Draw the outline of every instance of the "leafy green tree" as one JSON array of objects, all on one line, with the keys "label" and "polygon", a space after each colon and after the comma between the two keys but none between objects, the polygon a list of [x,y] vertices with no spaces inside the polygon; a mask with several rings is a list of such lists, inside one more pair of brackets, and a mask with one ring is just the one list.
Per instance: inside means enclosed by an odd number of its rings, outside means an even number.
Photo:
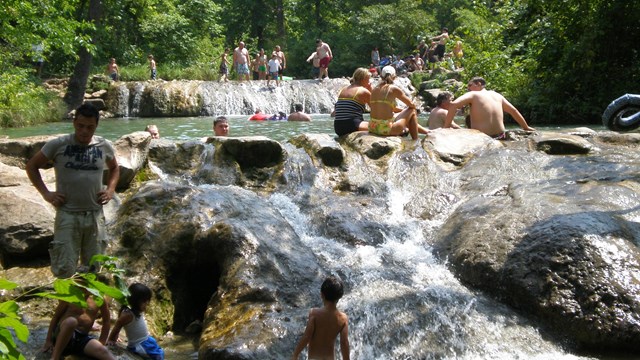
[{"label": "leafy green tree", "polygon": [[640,93],[640,47],[637,40],[640,36],[640,4],[636,2],[598,0],[586,2],[575,0],[569,0],[561,3],[545,0],[528,2],[528,11],[521,18],[529,23],[529,31],[522,36],[528,40],[527,49],[529,55],[536,59],[538,65],[532,74],[533,80],[530,97],[533,101],[529,104],[532,113],[541,118],[576,123],[592,122],[599,123],[601,114],[610,101],[626,93]]},{"label": "leafy green tree", "polygon": [[[76,35],[90,25],[75,20],[75,12],[78,0],[54,0],[43,2],[12,0],[4,0],[0,14],[0,126],[26,126],[42,121],[59,120],[64,112],[59,110],[60,101],[51,97],[47,92],[37,86],[40,81],[37,77],[36,69],[32,64],[41,57],[45,62],[43,74],[55,71],[56,67],[52,61],[52,53],[57,52],[59,58],[75,58],[76,43],[89,41],[86,37]],[[34,45],[41,46],[42,50],[38,52]]]},{"label": "leafy green tree", "polygon": [[514,24],[507,20],[511,16],[513,9],[509,7],[492,8],[479,3],[474,9],[459,9],[455,11],[457,22],[463,24],[455,30],[457,35],[464,39],[465,75],[468,79],[474,76],[482,76],[487,80],[489,88],[502,92],[508,99],[518,98],[522,89],[526,89],[529,78],[528,70],[531,66],[531,60],[518,51],[523,45],[519,42],[509,42],[505,34],[514,31]]},{"label": "leafy green tree", "polygon": [[87,82],[91,69],[93,58],[94,45],[97,40],[98,33],[95,27],[99,27],[103,13],[103,7],[102,0],[89,0],[86,11],[82,5],[78,9],[78,21],[82,22],[84,18],[92,26],[83,34],[91,39],[90,42],[80,44],[78,51],[77,61],[75,65],[73,73],[69,80],[67,91],[64,98],[69,110],[77,108],[84,100],[84,96]]}]

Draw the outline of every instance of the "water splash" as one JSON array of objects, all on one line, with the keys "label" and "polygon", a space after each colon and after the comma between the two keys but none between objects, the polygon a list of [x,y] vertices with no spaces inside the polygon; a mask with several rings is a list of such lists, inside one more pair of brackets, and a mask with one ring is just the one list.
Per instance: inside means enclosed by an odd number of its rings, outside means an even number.
[{"label": "water splash", "polygon": [[[305,244],[315,253],[329,273],[340,273],[348,289],[345,295],[338,306],[349,315],[351,357],[355,359],[564,359],[586,359],[565,353],[555,345],[546,341],[531,324],[508,308],[470,291],[461,284],[443,263],[434,258],[419,224],[414,220],[405,220],[400,210],[406,200],[398,189],[392,189],[388,197],[392,215],[387,220],[408,227],[408,232],[385,234],[385,241],[378,246],[349,246],[315,235],[304,212],[285,194],[273,194],[269,200],[290,223]],[[293,324],[292,328],[304,329],[304,324]]]}]

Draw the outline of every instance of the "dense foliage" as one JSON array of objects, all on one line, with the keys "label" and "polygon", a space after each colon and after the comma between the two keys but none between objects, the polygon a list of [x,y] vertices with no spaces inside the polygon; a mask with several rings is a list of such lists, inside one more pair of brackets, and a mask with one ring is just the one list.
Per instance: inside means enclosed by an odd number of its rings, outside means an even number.
[{"label": "dense foliage", "polygon": [[[0,116],[3,126],[9,126],[17,108],[24,109],[25,95],[28,103],[40,98],[35,87],[28,85],[34,81],[32,63],[38,55],[33,49],[32,44],[43,44],[45,63],[43,77],[70,75],[78,60],[79,49],[85,47],[93,57],[92,73],[103,73],[109,57],[116,57],[124,80],[146,79],[147,54],[153,54],[157,61],[161,78],[189,77],[209,80],[215,78],[223,47],[234,48],[241,39],[253,55],[262,47],[268,52],[280,44],[288,57],[286,75],[301,78],[309,77],[311,65],[304,61],[315,49],[315,38],[321,38],[330,45],[336,57],[330,67],[330,76],[349,76],[356,67],[369,65],[371,48],[377,46],[383,56],[388,54],[407,55],[415,50],[420,40],[437,35],[441,26],[448,26],[452,38],[447,51],[453,46],[453,39],[463,41],[465,78],[478,75],[486,77],[490,88],[503,92],[533,123],[597,123],[604,108],[613,99],[625,93],[640,93],[640,2],[608,0],[520,0],[504,1],[482,0],[454,0],[446,2],[431,0],[373,0],[366,1],[282,0],[54,0],[45,2],[4,0],[0,14],[0,66],[3,75],[0,79]],[[99,20],[89,21],[86,9],[90,1],[101,2],[103,11]],[[13,121],[21,126],[29,121]]]}]

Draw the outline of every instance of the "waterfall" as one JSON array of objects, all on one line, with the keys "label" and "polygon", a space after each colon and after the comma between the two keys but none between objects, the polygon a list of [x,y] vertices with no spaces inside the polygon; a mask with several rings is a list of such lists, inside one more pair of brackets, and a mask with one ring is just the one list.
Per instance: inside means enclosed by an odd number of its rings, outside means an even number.
[{"label": "waterfall", "polygon": [[306,113],[331,113],[340,89],[350,83],[346,78],[321,81],[311,80],[302,80],[282,81],[278,87],[273,81],[268,88],[265,81],[231,82],[175,81],[157,81],[118,83],[109,88],[108,100],[109,110],[117,117],[159,117],[184,116],[250,115],[258,108],[267,113],[276,113],[280,111],[290,113],[296,103],[302,104]]},{"label": "waterfall", "polygon": [[[349,316],[349,332],[351,357],[357,359],[519,359],[580,359],[573,355],[567,354],[555,344],[544,339],[535,326],[512,310],[468,289],[461,284],[442,262],[435,259],[420,224],[414,219],[403,218],[400,213],[390,215],[389,222],[395,223],[390,228],[404,227],[404,231],[387,233],[383,244],[376,246],[363,245],[352,248],[314,234],[303,211],[286,195],[274,193],[269,200],[291,224],[302,240],[322,261],[327,271],[339,275],[345,282],[347,291],[337,306]],[[401,207],[407,197],[397,189],[392,189],[387,199],[392,209]],[[288,326],[294,337],[299,337],[304,329],[305,323],[295,322]],[[310,291],[311,302],[316,308],[322,305],[317,291]],[[440,226],[436,223],[427,226]]]},{"label": "waterfall", "polygon": [[[247,115],[253,114],[256,109],[261,109],[264,113],[292,112],[295,103],[301,103],[305,112],[315,114],[331,114],[340,89],[350,84],[347,78],[338,79],[281,81],[278,87],[273,81],[268,87],[265,80],[240,82],[192,81],[165,81],[123,82],[116,83],[108,90],[107,101],[109,110],[116,117],[157,117],[190,116]],[[395,83],[410,94],[412,89],[408,78],[398,78]]]}]

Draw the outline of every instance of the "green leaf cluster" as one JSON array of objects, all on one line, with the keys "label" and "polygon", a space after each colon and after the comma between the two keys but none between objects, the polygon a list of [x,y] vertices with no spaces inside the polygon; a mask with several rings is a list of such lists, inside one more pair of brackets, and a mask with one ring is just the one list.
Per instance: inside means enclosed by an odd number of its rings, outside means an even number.
[{"label": "green leaf cluster", "polygon": [[[27,341],[29,334],[28,328],[22,322],[19,313],[19,305],[13,300],[0,303],[0,358],[5,359],[25,359],[23,355],[19,353],[16,343],[10,329],[14,331],[15,335],[20,341],[25,342]],[[11,290],[17,287],[17,284],[4,279],[0,279],[0,290]]]},{"label": "green leaf cluster", "polygon": [[[74,274],[71,278],[53,280],[53,291],[43,291],[32,294],[21,294],[17,298],[28,295],[59,300],[85,308],[87,307],[85,292],[89,292],[99,306],[103,304],[106,296],[112,298],[121,304],[127,304],[128,289],[123,277],[124,271],[117,266],[118,258],[102,255],[95,255],[91,261],[92,265],[99,266],[99,271],[95,273],[87,272]],[[29,335],[29,331],[27,327],[22,321],[19,311],[18,303],[14,300],[0,302],[0,359],[25,359],[19,350],[11,330],[15,334],[15,338],[22,342],[27,342]],[[13,290],[19,287],[17,283],[0,278],[0,290]],[[113,278],[115,286],[108,285],[99,279],[99,275],[104,275]]]}]

